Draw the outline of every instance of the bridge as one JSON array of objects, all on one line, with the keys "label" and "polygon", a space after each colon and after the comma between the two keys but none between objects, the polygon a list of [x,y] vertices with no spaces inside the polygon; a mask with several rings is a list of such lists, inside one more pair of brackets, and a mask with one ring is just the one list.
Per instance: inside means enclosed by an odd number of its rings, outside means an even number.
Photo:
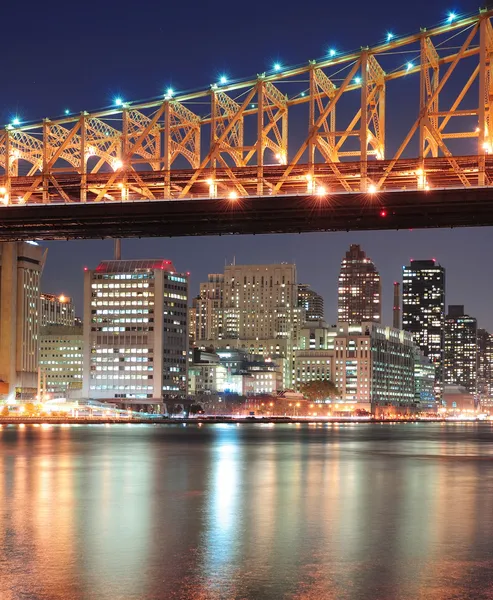
[{"label": "bridge", "polygon": [[249,80],[229,80],[225,75],[207,89],[185,92],[168,89],[163,96],[147,102],[132,102],[117,97],[112,107],[90,113],[66,114],[36,123],[26,123],[17,118],[0,131],[0,240],[202,235],[493,225],[493,11],[485,10],[459,18],[453,14],[435,28],[400,37],[388,32],[380,44],[345,54],[332,48],[323,59],[289,68],[279,64]]}]

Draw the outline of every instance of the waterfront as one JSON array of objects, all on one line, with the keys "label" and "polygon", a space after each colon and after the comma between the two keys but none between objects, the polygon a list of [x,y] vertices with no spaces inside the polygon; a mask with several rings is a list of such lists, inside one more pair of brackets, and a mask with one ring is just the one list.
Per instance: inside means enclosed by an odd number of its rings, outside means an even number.
[{"label": "waterfront", "polygon": [[368,600],[493,599],[493,426],[488,423],[435,423],[359,424],[242,424],[182,425],[4,426],[0,431],[0,599],[46,600],[261,599]]}]

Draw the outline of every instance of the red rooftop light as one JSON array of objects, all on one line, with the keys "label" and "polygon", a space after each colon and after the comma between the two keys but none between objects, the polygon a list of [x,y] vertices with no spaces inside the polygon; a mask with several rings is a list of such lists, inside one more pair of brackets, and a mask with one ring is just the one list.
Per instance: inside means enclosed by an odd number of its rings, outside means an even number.
[{"label": "red rooftop light", "polygon": [[386,217],[387,215],[387,211],[384,209],[380,211],[380,216],[382,217]]}]

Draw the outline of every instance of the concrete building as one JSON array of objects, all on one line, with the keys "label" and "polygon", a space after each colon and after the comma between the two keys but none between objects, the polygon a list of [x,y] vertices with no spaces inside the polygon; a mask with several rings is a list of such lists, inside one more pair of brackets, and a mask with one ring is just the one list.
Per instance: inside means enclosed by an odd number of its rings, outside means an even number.
[{"label": "concrete building", "polygon": [[470,393],[476,393],[478,352],[477,339],[477,319],[464,313],[464,305],[449,305],[445,323],[444,348],[444,380],[446,385],[454,385],[463,387]]},{"label": "concrete building", "polygon": [[34,401],[37,393],[39,342],[40,301],[40,281],[46,258],[47,251],[34,242],[9,242],[0,244],[0,398],[8,403]]},{"label": "concrete building", "polygon": [[62,294],[62,295],[47,294],[43,293],[41,296],[41,313],[40,326],[54,325],[73,326],[75,325],[75,308],[71,298]]},{"label": "concrete building", "polygon": [[304,309],[305,313],[305,318],[307,322],[317,322],[324,319],[324,302],[323,297],[313,290],[311,288],[308,284],[298,284],[298,306]]},{"label": "concrete building", "polygon": [[[403,331],[368,322],[359,325],[344,323],[329,328],[324,338],[320,337],[316,348],[299,349],[295,353],[295,379],[298,390],[303,383],[319,379],[329,379],[337,386],[342,403],[371,412],[399,412],[416,409],[414,373],[414,356],[416,348],[411,335]],[[322,347],[321,339],[326,339],[326,348]]]},{"label": "concrete building", "polygon": [[[305,310],[298,305],[298,286],[296,282],[296,265],[283,263],[271,265],[226,265],[224,274],[215,274],[209,275],[208,281],[201,284],[199,297],[194,301],[196,320],[196,343],[201,346],[227,347],[262,355],[266,358],[292,360],[293,352],[298,343],[299,331],[305,320]],[[286,363],[283,382],[286,388],[291,387],[292,373],[292,363]]]},{"label": "concrete building", "polygon": [[435,391],[437,398],[440,397],[443,384],[444,343],[445,307],[445,269],[433,260],[412,260],[409,266],[403,266],[402,322],[402,328],[406,331],[411,333],[416,343],[424,354],[435,365],[436,373]]},{"label": "concrete building", "polygon": [[424,356],[420,350],[416,347],[415,358],[415,362],[414,375],[415,383],[414,387],[415,391],[415,401],[419,404],[420,412],[436,413],[438,407],[435,396],[435,368],[428,358]]},{"label": "concrete building", "polygon": [[46,387],[43,391],[58,397],[76,398],[82,395],[83,332],[83,328],[79,326],[57,325],[48,325],[40,328],[40,346],[39,367],[44,376],[43,378],[46,383]]},{"label": "concrete building", "polygon": [[187,362],[188,340],[187,319],[188,275],[176,272],[172,262],[161,259],[142,260],[110,260],[101,262],[97,268],[85,271],[84,302],[84,380],[83,395],[88,398],[111,401],[127,408],[134,408],[157,412],[162,410],[163,396],[179,396],[187,393]]},{"label": "concrete building", "polygon": [[194,347],[191,363],[188,370],[189,394],[195,396],[217,394],[224,391],[227,370],[225,366],[221,364],[219,356],[213,352],[202,351]]},{"label": "concrete building", "polygon": [[359,245],[353,244],[345,256],[341,264],[338,293],[338,321],[353,324],[372,321],[381,322],[381,285],[380,276],[374,264],[361,249]]}]

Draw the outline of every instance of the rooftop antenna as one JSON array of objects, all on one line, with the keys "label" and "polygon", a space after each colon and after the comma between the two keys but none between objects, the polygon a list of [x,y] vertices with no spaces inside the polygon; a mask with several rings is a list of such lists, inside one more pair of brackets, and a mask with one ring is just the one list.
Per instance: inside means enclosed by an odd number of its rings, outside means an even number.
[{"label": "rooftop antenna", "polygon": [[121,239],[117,237],[114,241],[114,260],[121,260]]}]

